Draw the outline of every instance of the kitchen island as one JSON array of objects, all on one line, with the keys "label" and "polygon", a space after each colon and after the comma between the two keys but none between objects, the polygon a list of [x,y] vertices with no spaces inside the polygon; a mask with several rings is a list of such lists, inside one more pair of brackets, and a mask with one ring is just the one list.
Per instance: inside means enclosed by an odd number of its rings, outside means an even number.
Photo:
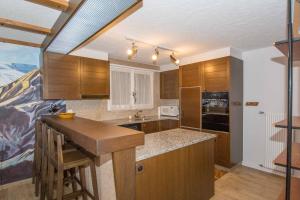
[{"label": "kitchen island", "polygon": [[[214,142],[215,136],[212,134],[183,129],[173,129],[171,130],[163,131],[145,135],[145,144],[136,147],[136,199],[139,200],[198,200],[196,199],[207,200],[214,195]],[[115,186],[113,168],[112,162],[110,153],[101,157],[101,166],[97,168],[99,191],[101,200],[116,200]]]},{"label": "kitchen island", "polygon": [[[213,134],[178,128],[144,135],[143,132],[121,127],[107,123],[76,117],[74,119],[64,120],[54,116],[44,116],[42,121],[66,136],[74,143],[95,160],[97,168],[97,174],[98,190],[101,200],[198,200],[196,199],[207,200],[214,195],[214,140],[215,136]],[[90,170],[86,169],[87,185],[87,189],[92,191],[92,184]]]}]

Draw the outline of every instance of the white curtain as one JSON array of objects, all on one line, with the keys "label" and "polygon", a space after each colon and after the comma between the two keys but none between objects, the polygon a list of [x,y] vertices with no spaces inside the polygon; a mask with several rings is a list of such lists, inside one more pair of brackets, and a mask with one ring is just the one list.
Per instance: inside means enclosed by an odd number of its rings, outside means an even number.
[{"label": "white curtain", "polygon": [[131,76],[130,72],[116,71],[111,71],[111,105],[114,106],[130,106],[131,90]]},{"label": "white curtain", "polygon": [[134,76],[134,84],[136,96],[135,104],[140,105],[147,105],[151,103],[151,87],[152,89],[151,84],[150,74],[143,74],[135,73]]}]

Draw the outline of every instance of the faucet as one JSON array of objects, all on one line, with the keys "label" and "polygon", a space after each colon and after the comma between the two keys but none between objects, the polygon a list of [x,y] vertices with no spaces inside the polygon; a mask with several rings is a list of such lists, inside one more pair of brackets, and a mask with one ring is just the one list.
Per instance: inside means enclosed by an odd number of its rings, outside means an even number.
[{"label": "faucet", "polygon": [[140,119],[141,117],[140,113],[144,112],[141,110],[139,110],[139,112],[138,110],[134,116],[136,119]]}]

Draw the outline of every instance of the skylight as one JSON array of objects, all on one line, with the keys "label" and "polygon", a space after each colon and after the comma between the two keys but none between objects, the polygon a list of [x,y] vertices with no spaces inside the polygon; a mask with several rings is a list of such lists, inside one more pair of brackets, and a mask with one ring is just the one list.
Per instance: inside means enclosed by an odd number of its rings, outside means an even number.
[{"label": "skylight", "polygon": [[135,4],[139,0],[86,0],[83,4],[67,24],[56,37],[47,49],[47,51],[66,54],[73,50],[75,48],[96,33],[129,8]]}]

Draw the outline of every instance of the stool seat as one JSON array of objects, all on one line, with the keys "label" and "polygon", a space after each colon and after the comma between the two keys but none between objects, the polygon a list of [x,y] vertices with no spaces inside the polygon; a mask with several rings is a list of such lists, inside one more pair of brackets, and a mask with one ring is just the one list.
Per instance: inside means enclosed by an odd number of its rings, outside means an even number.
[{"label": "stool seat", "polygon": [[77,150],[74,150],[72,151],[63,152],[63,162],[64,170],[65,170],[80,166],[86,166],[88,165],[93,161],[81,152]]}]

